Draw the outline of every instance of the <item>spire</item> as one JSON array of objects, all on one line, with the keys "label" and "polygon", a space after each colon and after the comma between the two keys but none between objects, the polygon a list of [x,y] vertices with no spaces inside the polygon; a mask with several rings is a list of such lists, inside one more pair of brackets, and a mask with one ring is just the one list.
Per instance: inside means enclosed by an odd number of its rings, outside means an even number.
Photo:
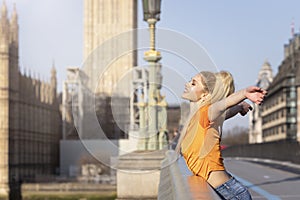
[{"label": "spire", "polygon": [[273,71],[271,66],[267,59],[266,59],[263,64],[260,71],[259,70],[258,80],[255,82],[257,82],[257,86],[264,88],[262,89],[267,89],[273,80]]},{"label": "spire", "polygon": [[295,33],[294,32],[294,18],[292,19],[291,28],[291,37],[293,38]]},{"label": "spire", "polygon": [[10,38],[11,36],[11,41],[13,41],[18,49],[18,39],[19,41],[18,37],[19,33],[18,22],[18,17],[16,9],[16,4],[14,4],[14,6],[11,19],[10,22],[11,26],[10,28],[11,34]]},{"label": "spire", "polygon": [[26,69],[26,67],[23,67],[23,72],[24,76],[27,76]]},{"label": "spire", "polygon": [[50,101],[51,103],[55,103],[56,101],[56,97],[57,93],[56,95],[57,87],[57,82],[56,73],[55,64],[54,60],[53,60],[51,72],[51,76],[50,85],[51,83],[50,88],[51,88],[50,97]]},{"label": "spire", "polygon": [[7,8],[5,0],[3,0],[3,2],[1,10],[1,18],[3,19],[7,19]]},{"label": "spire", "polygon": [[55,63],[53,59],[53,62],[51,72],[51,85],[56,91],[57,83],[56,74]]},{"label": "spire", "polygon": [[268,60],[267,59],[264,61],[264,65],[263,63],[261,70],[267,70],[272,71],[271,65],[270,64]]},{"label": "spire", "polygon": [[53,59],[51,73],[51,77],[56,77],[56,71],[55,66],[55,62]]},{"label": "spire", "polygon": [[16,5],[14,2],[12,15],[11,22],[11,23],[17,25],[18,17],[17,10],[16,9]]},{"label": "spire", "polygon": [[9,25],[8,22],[9,24],[8,19],[7,8],[5,0],[3,0],[3,2],[1,10],[1,21],[2,29],[7,30],[9,29],[8,26]]}]

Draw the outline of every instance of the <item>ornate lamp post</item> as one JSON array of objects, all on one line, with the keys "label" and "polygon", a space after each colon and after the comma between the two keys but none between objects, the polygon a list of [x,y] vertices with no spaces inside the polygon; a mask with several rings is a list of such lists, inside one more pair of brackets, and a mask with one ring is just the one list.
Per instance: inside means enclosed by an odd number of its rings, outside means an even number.
[{"label": "ornate lamp post", "polygon": [[[163,136],[161,132],[165,133],[166,129],[166,103],[164,99],[160,93],[162,77],[160,71],[161,66],[158,62],[161,58],[160,52],[155,50],[155,26],[156,22],[160,20],[160,12],[161,0],[143,0],[143,4],[144,20],[149,24],[150,38],[150,49],[144,53],[144,59],[148,62],[149,68],[149,76],[148,103],[148,110],[149,114],[148,119],[148,124],[147,139],[143,141],[143,145],[145,146],[141,148],[145,150],[150,150],[161,149],[163,145]],[[165,123],[158,123],[162,121]],[[140,129],[143,130],[143,127]]]},{"label": "ornate lamp post", "polygon": [[[143,4],[144,20],[145,21],[149,24],[150,34],[150,49],[148,52],[156,52],[160,58],[160,52],[156,51],[155,48],[155,26],[156,22],[160,20],[160,15],[161,11],[160,10],[161,4],[161,0],[143,0]],[[146,55],[147,53],[147,52],[145,53]]]}]

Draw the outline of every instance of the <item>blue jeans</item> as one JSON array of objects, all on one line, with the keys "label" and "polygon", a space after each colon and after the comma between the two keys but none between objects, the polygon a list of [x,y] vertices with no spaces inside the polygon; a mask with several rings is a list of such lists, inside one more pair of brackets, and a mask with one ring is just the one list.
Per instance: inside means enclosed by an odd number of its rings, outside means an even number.
[{"label": "blue jeans", "polygon": [[238,181],[233,177],[231,177],[231,179],[226,182],[215,189],[216,191],[222,199],[229,200],[252,200],[251,196],[247,188]]}]

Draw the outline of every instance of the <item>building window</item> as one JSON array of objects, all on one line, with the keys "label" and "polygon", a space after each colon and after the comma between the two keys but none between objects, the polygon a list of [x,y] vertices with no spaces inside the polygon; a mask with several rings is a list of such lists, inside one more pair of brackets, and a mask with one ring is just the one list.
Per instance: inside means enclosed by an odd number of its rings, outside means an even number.
[{"label": "building window", "polygon": [[296,114],[296,110],[297,111],[295,107],[291,107],[293,108],[290,108],[290,114]]},{"label": "building window", "polygon": [[296,118],[294,117],[289,117],[287,120],[287,122],[292,123],[296,123]]},{"label": "building window", "polygon": [[289,83],[293,84],[294,82],[295,84],[295,78],[293,77],[294,78],[289,78]]}]

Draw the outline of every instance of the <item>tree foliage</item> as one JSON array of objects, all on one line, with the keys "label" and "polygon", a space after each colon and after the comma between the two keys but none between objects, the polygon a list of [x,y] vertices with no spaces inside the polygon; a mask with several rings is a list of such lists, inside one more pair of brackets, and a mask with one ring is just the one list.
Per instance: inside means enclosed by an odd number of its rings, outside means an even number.
[{"label": "tree foliage", "polygon": [[244,144],[248,144],[249,140],[248,138],[249,134],[249,129],[244,127],[238,126],[236,126],[232,128],[223,132],[222,139],[222,140],[221,144],[226,146],[237,145]]}]

